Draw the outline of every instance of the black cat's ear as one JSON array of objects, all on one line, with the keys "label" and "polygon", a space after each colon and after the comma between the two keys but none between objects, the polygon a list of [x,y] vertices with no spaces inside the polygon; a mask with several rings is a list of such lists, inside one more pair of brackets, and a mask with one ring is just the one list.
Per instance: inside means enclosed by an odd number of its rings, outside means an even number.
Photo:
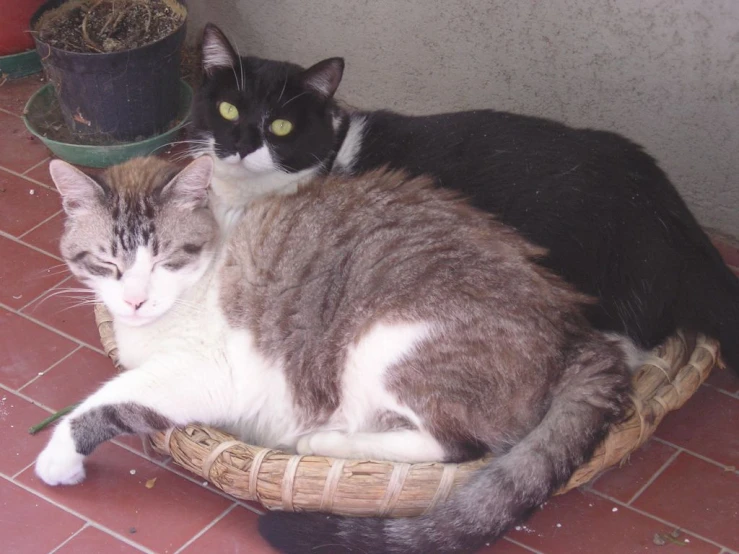
[{"label": "black cat's ear", "polygon": [[55,159],[50,162],[49,169],[51,177],[62,198],[64,211],[70,215],[78,215],[83,212],[90,210],[99,203],[101,198],[105,196],[105,189],[95,180],[70,164],[59,159]]},{"label": "black cat's ear", "polygon": [[178,207],[189,209],[204,207],[207,203],[208,188],[212,177],[214,165],[213,159],[209,156],[201,156],[190,163],[161,188],[160,197],[172,202]]},{"label": "black cat's ear", "polygon": [[218,27],[211,23],[207,23],[204,27],[202,45],[202,62],[204,71],[208,76],[212,75],[215,70],[221,68],[232,68],[236,66],[239,61],[237,53],[225,35]]},{"label": "black cat's ear", "polygon": [[344,59],[338,58],[331,58],[321,61],[302,72],[300,78],[303,86],[318,95],[322,98],[327,100],[333,97],[342,79],[344,67]]}]

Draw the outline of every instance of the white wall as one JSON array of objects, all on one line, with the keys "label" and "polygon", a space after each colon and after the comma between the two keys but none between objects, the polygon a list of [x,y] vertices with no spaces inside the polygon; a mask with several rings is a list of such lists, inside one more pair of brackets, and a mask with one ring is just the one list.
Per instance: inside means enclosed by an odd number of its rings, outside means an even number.
[{"label": "white wall", "polygon": [[244,53],[309,65],[326,57],[341,55],[348,62],[339,95],[353,105],[368,108],[385,107],[412,113],[487,107],[555,118],[577,126],[590,126],[618,131],[641,143],[660,161],[703,224],[739,237],[739,0],[404,0],[190,0],[191,33],[196,34],[208,20],[219,24]]}]

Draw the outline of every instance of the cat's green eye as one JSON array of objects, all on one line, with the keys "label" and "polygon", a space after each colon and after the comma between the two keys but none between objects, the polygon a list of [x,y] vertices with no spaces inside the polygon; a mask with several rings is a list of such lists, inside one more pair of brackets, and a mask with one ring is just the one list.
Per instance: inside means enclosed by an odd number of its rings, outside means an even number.
[{"label": "cat's green eye", "polygon": [[234,121],[238,118],[239,114],[238,109],[234,105],[227,102],[219,102],[218,108],[220,115],[225,119],[229,121]]},{"label": "cat's green eye", "polygon": [[281,137],[288,135],[293,129],[293,125],[290,121],[283,119],[275,119],[270,125],[269,130],[275,135]]}]

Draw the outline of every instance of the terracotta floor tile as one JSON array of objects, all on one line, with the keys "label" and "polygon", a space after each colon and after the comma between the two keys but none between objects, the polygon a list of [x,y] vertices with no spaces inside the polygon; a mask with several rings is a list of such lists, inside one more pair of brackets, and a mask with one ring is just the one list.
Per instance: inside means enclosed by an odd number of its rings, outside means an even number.
[{"label": "terracotta floor tile", "polygon": [[[17,477],[19,481],[83,515],[111,530],[157,552],[172,553],[228,508],[231,502],[152,463],[111,443],[99,447],[86,462],[87,478],[82,484],[69,487],[48,487],[39,480],[30,468]],[[145,482],[156,477],[154,488],[146,489]],[[37,438],[44,442],[48,439],[49,432],[45,432]]]},{"label": "terracotta floor tile", "polygon": [[161,455],[152,448],[147,452],[144,447],[141,437],[134,435],[129,435],[116,438],[114,442],[124,445],[129,448],[154,460],[161,462],[168,460],[170,456]]},{"label": "terracotta floor tile", "polygon": [[23,173],[28,177],[35,180],[45,184],[49,187],[54,189],[56,188],[51,178],[49,171],[49,160],[44,163],[40,164],[32,169]]},{"label": "terracotta floor tile", "polygon": [[69,275],[60,273],[59,261],[10,239],[0,236],[0,284],[0,301],[13,308],[20,308],[33,300],[48,289],[64,280]]},{"label": "terracotta floor tile", "polygon": [[270,547],[259,534],[257,528],[258,515],[240,506],[237,506],[215,525],[186,548],[183,552],[190,554],[198,554],[208,552],[217,552],[221,554],[240,554],[244,553],[255,554],[275,554],[277,551]]},{"label": "terracotta floor tile", "polygon": [[691,399],[679,410],[668,414],[656,431],[656,436],[723,464],[739,466],[739,434],[737,430],[739,419],[739,399],[731,397],[709,387],[701,387]]},{"label": "terracotta floor tile", "polygon": [[3,385],[15,389],[19,388],[71,352],[76,348],[77,344],[22,317],[6,310],[0,308],[0,381]]},{"label": "terracotta floor tile", "polygon": [[730,369],[726,369],[714,368],[706,382],[712,386],[733,394],[739,393],[739,375],[734,371]]},{"label": "terracotta floor tile", "polygon": [[4,167],[16,172],[21,173],[48,157],[50,153],[41,142],[28,132],[21,118],[4,112],[0,112],[0,166]]},{"label": "terracotta floor tile", "polygon": [[531,554],[531,551],[518,545],[503,539],[501,539],[494,543],[486,546],[477,552],[477,554]]},{"label": "terracotta floor tile", "polygon": [[718,554],[719,548],[688,535],[689,542],[684,545],[667,544],[660,547],[653,543],[655,533],[668,533],[674,530],[655,520],[601,498],[593,494],[573,491],[564,495],[556,497],[547,502],[543,509],[538,510],[528,522],[509,532],[510,537],[525,545],[548,554],[640,554],[644,553],[663,554]]},{"label": "terracotta floor tile", "polygon": [[[48,552],[72,535],[84,525],[84,521],[42,499],[3,479],[0,479],[0,538],[2,551],[9,554],[32,554]],[[38,530],[42,524],[42,533]]]},{"label": "terracotta floor tile", "polygon": [[[89,297],[88,293],[62,293],[55,295],[45,295],[23,309],[23,312],[92,346],[100,347],[100,339],[94,316],[93,305],[78,305],[80,301]],[[63,283],[59,288],[84,288],[79,282],[72,278]],[[68,277],[70,273],[63,274]]]},{"label": "terracotta floor tile", "polygon": [[8,172],[0,169],[0,229],[16,237],[21,235],[51,216],[61,209],[61,204],[57,193]]},{"label": "terracotta floor tile", "polygon": [[654,441],[649,441],[630,456],[628,461],[621,467],[614,468],[596,480],[591,488],[627,503],[635,495],[677,450],[667,445]]},{"label": "terracotta floor tile", "polygon": [[99,388],[102,383],[108,380],[116,374],[114,367],[107,357],[83,347],[44,375],[23,389],[24,394],[53,409],[58,410],[80,401]]},{"label": "terracotta floor tile", "polygon": [[[88,527],[81,532],[55,552],[55,554],[131,554],[142,551],[123,542],[111,535],[93,527]],[[135,539],[134,535],[131,540]]]},{"label": "terracotta floor tile", "polygon": [[27,102],[33,94],[46,83],[43,72],[23,78],[5,81],[0,87],[0,108],[7,110],[19,116],[23,113],[24,108]]},{"label": "terracotta floor tile", "polygon": [[29,233],[23,235],[23,241],[43,250],[55,256],[61,256],[59,249],[59,245],[64,227],[64,222],[65,218],[63,213],[60,213],[55,216]]},{"label": "terracotta floor tile", "polygon": [[675,461],[645,491],[634,503],[634,506],[716,541],[733,550],[739,550],[739,471],[728,471],[686,453],[681,453]]},{"label": "terracotta floor tile", "polygon": [[0,472],[10,477],[20,471],[34,460],[43,447],[39,441],[32,440],[32,436],[28,434],[28,428],[48,417],[49,413],[25,399],[6,391],[0,389],[0,428],[2,428],[2,448],[0,448]]}]

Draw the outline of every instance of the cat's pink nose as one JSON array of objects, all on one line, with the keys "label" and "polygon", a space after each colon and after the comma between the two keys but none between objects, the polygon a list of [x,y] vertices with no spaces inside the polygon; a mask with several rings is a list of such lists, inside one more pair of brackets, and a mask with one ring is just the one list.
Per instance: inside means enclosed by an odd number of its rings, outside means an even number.
[{"label": "cat's pink nose", "polygon": [[133,297],[124,298],[124,302],[130,306],[135,310],[138,310],[146,301],[146,297],[137,296]]}]

